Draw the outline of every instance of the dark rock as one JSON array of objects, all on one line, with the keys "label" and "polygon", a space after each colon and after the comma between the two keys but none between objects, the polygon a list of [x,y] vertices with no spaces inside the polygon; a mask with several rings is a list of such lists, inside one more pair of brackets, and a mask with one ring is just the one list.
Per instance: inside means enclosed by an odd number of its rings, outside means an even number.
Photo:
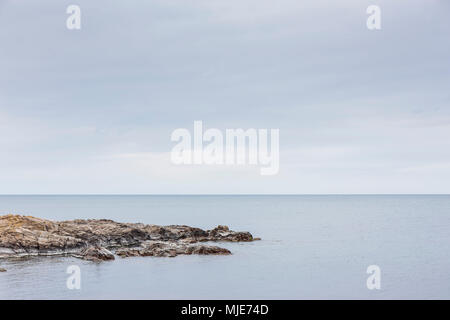
[{"label": "dark rock", "polygon": [[178,255],[189,255],[193,254],[206,255],[228,255],[232,253],[229,250],[215,246],[205,245],[190,245],[178,242],[169,242],[151,241],[143,243],[141,247],[135,248],[122,248],[117,250],[116,254],[124,258],[127,257],[144,256],[167,257],[174,257]]},{"label": "dark rock", "polygon": [[113,254],[108,250],[102,247],[96,246],[91,246],[93,247],[89,247],[82,251],[80,253],[81,258],[85,260],[96,261],[101,261],[114,260],[115,258]]}]

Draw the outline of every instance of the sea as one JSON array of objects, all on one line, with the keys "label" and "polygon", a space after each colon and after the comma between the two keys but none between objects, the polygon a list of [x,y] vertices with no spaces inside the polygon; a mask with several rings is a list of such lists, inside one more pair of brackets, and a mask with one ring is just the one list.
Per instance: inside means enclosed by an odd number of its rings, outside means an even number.
[{"label": "sea", "polygon": [[[110,219],[120,222],[137,222],[162,225],[179,224],[211,229],[218,225],[228,225],[232,230],[249,232],[263,240],[249,243],[218,243],[232,251],[231,256],[220,256],[134,257],[99,263],[90,262],[70,257],[37,257],[22,259],[0,259],[0,266],[8,270],[0,274],[0,299],[450,299],[450,195],[104,195],[0,195],[0,214],[23,214],[53,220],[90,219]],[[72,265],[79,268],[79,289],[68,284]]]}]

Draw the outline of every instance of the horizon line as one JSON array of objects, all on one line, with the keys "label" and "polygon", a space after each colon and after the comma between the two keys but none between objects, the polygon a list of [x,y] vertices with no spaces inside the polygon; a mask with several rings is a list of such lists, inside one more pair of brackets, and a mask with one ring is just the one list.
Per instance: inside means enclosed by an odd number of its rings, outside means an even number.
[{"label": "horizon line", "polygon": [[450,193],[278,193],[253,193],[255,194],[249,193],[235,194],[227,193],[207,194],[195,193],[189,194],[190,193],[181,194],[183,193],[176,194],[178,193],[171,194],[167,193],[163,194],[152,194],[138,193],[134,194],[130,193],[88,193],[84,194],[72,193],[51,194],[53,193],[31,194],[26,194],[15,193],[13,194],[0,194],[0,196],[381,196],[414,196],[425,195],[450,195]]}]

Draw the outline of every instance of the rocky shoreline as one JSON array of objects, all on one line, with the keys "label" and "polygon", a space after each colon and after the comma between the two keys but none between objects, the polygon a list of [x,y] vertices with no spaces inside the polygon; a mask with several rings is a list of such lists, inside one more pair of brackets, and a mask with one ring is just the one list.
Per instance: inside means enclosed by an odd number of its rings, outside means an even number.
[{"label": "rocky shoreline", "polygon": [[[56,222],[29,216],[13,215],[0,216],[0,258],[64,255],[97,262],[111,260],[118,256],[122,258],[140,256],[173,257],[184,254],[215,255],[228,255],[232,253],[227,249],[207,244],[201,244],[205,242],[248,242],[258,240],[248,232],[240,232],[232,231],[226,226],[219,226],[211,230],[207,230],[183,225],[160,226],[137,223],[121,223],[106,219],[96,220],[77,220]],[[0,267],[0,272],[7,271]]]}]

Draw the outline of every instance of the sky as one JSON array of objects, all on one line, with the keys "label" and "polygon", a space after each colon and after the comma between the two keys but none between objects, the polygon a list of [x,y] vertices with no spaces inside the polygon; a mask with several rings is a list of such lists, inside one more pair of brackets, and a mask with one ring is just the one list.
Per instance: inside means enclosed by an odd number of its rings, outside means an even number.
[{"label": "sky", "polygon": [[[446,0],[348,0],[334,1],[312,0],[129,0],[125,1],[99,0],[0,0],[0,194],[343,194],[450,193],[450,2]],[[201,120],[206,128],[244,128],[280,129],[280,169],[277,175],[261,176],[258,166],[176,165],[171,162],[170,153],[175,144],[169,139],[176,128],[192,129],[195,120]],[[66,9],[71,3],[81,7],[81,30],[68,30]],[[366,8],[374,4],[381,7],[381,30],[368,30]]]}]

